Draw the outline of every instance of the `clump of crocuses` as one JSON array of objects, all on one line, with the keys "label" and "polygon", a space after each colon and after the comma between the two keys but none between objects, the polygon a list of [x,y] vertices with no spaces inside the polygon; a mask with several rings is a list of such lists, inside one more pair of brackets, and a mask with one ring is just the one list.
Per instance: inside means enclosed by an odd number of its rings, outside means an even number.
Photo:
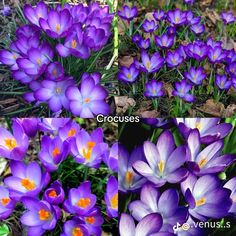
[{"label": "clump of crocuses", "polygon": [[[222,218],[233,219],[236,213],[235,202],[236,178],[226,177],[236,175],[233,166],[236,160],[236,153],[230,140],[235,133],[234,119],[228,120],[229,124],[217,118],[190,118],[166,119],[163,123],[163,118],[153,119],[150,118],[146,123],[153,125],[161,123],[150,130],[150,133],[146,133],[147,127],[145,127],[143,134],[148,140],[141,145],[136,146],[132,143],[133,149],[130,154],[123,145],[130,147],[130,142],[124,139],[123,144],[119,144],[119,164],[118,162],[119,183],[121,214],[119,225],[120,236],[133,235],[140,235],[144,236],[155,235],[215,235],[216,227],[209,233],[210,228],[198,227],[196,222],[200,221],[204,222],[217,221],[222,222]],[[138,132],[142,132],[141,128]],[[227,151],[223,150],[227,147]]]},{"label": "clump of crocuses", "polygon": [[[100,236],[102,233],[102,226],[105,220],[110,222],[118,216],[118,184],[115,174],[117,172],[118,160],[118,144],[114,143],[111,147],[105,140],[102,128],[97,128],[90,134],[77,123],[70,119],[56,118],[48,119],[32,118],[22,119],[18,118],[12,120],[11,132],[2,126],[0,129],[0,156],[9,160],[10,174],[5,177],[1,183],[0,190],[0,220],[6,220],[10,216],[15,217],[14,208],[21,205],[21,212],[20,221],[22,225],[22,229],[30,236],[43,235],[48,231],[57,232],[61,231],[61,235],[93,235]],[[69,186],[71,183],[65,181],[63,177],[68,176],[67,172],[63,170],[63,162],[67,161],[71,157],[70,166],[73,162],[79,173],[74,186]],[[102,165],[102,173],[107,175],[104,184],[104,192],[95,190],[93,180],[88,177],[90,170],[95,177],[100,165]],[[96,176],[96,186],[101,185],[99,178]],[[32,147],[36,155],[33,159],[31,153]],[[37,136],[38,143],[31,144],[35,141]],[[62,220],[64,225],[60,225]]]},{"label": "clump of crocuses", "polygon": [[87,6],[81,4],[73,5],[65,4],[64,6],[58,5],[54,7],[48,5],[41,1],[35,6],[25,4],[23,13],[27,23],[17,28],[14,41],[10,43],[8,48],[0,51],[0,62],[10,67],[11,75],[13,79],[19,81],[27,86],[29,90],[24,96],[25,100],[36,105],[47,103],[52,112],[56,113],[60,112],[64,109],[70,111],[74,114],[83,118],[90,118],[100,113],[105,115],[110,113],[109,107],[106,102],[107,92],[100,84],[101,74],[97,80],[92,79],[94,74],[75,77],[82,72],[78,71],[73,78],[70,73],[70,68],[74,67],[78,67],[79,63],[88,59],[95,53],[100,51],[107,43],[111,34],[111,25],[113,18],[113,14],[109,13],[109,6],[100,7],[98,3],[92,3]]},{"label": "clump of crocuses", "polygon": [[[127,94],[127,90],[135,98],[142,95],[153,100],[153,97],[161,97],[157,100],[162,100],[164,105],[170,104],[170,113],[176,115],[183,115],[193,104],[201,102],[202,103],[213,96],[214,100],[218,101],[224,96],[231,96],[227,94],[229,88],[234,87],[233,79],[236,75],[236,54],[234,49],[224,48],[223,43],[206,36],[205,31],[204,19],[193,11],[189,10],[171,9],[167,11],[163,9],[153,10],[153,14],[148,14],[144,17],[136,18],[138,16],[136,7],[130,7],[126,5],[117,13],[120,17],[120,21],[126,21],[127,29],[125,34],[130,36],[131,46],[133,42],[133,49],[137,51],[137,55],[134,59],[134,63],[129,67],[122,66],[119,70],[118,79],[126,84],[120,88],[124,88],[124,93]],[[220,17],[225,24],[231,24],[235,22],[235,15],[231,12],[223,12]],[[194,0],[185,0],[186,7],[190,8],[194,4]],[[217,69],[225,68],[224,74],[217,76]],[[163,83],[165,92],[160,92],[161,82]],[[159,109],[156,102],[154,102],[152,108]],[[128,85],[132,83],[132,87]],[[206,98],[203,102],[204,97]]]}]

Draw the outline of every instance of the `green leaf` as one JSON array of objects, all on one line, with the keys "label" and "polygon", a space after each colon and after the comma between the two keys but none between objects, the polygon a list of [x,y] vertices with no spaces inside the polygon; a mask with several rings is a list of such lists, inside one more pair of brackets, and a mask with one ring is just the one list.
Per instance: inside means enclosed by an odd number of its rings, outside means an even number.
[{"label": "green leaf", "polygon": [[0,226],[0,236],[5,236],[9,235],[10,232],[8,226],[5,224],[1,225]]}]

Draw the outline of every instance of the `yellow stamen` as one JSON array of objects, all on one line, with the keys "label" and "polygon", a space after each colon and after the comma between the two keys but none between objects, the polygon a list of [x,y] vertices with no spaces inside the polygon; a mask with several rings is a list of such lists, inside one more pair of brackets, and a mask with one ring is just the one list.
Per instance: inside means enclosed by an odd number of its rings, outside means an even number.
[{"label": "yellow stamen", "polygon": [[176,23],[179,23],[180,22],[180,18],[178,17],[176,17],[175,20]]},{"label": "yellow stamen", "polygon": [[38,211],[39,217],[39,219],[44,221],[49,219],[51,215],[49,214],[51,213],[43,209],[42,209]]},{"label": "yellow stamen", "polygon": [[55,90],[57,94],[60,94],[62,91],[61,87],[56,87],[56,90]]},{"label": "yellow stamen", "polygon": [[202,198],[196,201],[196,206],[200,206],[205,204],[206,202],[206,198]]},{"label": "yellow stamen", "polygon": [[88,142],[87,145],[87,152],[84,147],[82,150],[83,154],[83,155],[86,160],[90,160],[94,146],[96,145],[96,143],[91,141],[92,142]]},{"label": "yellow stamen", "polygon": [[129,186],[132,185],[134,175],[133,172],[129,171],[127,171],[125,177],[126,182]]},{"label": "yellow stamen", "polygon": [[165,164],[163,160],[161,160],[158,164],[159,171],[162,173],[163,173],[165,166]]},{"label": "yellow stamen", "polygon": [[88,103],[92,100],[89,98],[85,98],[84,101],[84,103]]},{"label": "yellow stamen", "polygon": [[130,78],[132,77],[130,73],[128,73],[127,76],[128,79],[132,79]]},{"label": "yellow stamen", "polygon": [[2,206],[6,206],[10,201],[10,198],[2,198],[1,201]]},{"label": "yellow stamen", "polygon": [[196,75],[194,75],[193,80],[196,81],[197,79]]},{"label": "yellow stamen", "polygon": [[57,74],[57,70],[55,68],[52,72],[52,73],[55,77]]},{"label": "yellow stamen", "polygon": [[89,224],[94,224],[95,222],[95,218],[93,217],[85,217],[85,221]]},{"label": "yellow stamen", "polygon": [[56,32],[59,33],[61,28],[60,24],[56,24]]},{"label": "yellow stamen", "polygon": [[82,231],[79,227],[75,227],[77,228],[74,228],[72,232],[72,236],[83,236],[84,235]]},{"label": "yellow stamen", "polygon": [[17,145],[16,140],[14,138],[10,139],[11,138],[7,138],[3,141],[5,141],[5,146],[10,150],[14,149]]},{"label": "yellow stamen", "polygon": [[57,197],[57,194],[55,190],[51,190],[48,194],[48,196],[53,197]]},{"label": "yellow stamen", "polygon": [[195,125],[195,129],[196,128],[200,130],[202,129],[202,124],[199,122],[198,121]]},{"label": "yellow stamen", "polygon": [[17,57],[14,53],[13,55],[13,59],[17,59]]},{"label": "yellow stamen", "polygon": [[198,164],[201,169],[207,162],[206,158],[204,158],[200,160]]},{"label": "yellow stamen", "polygon": [[176,64],[177,62],[175,58],[172,59],[173,64]]},{"label": "yellow stamen", "polygon": [[43,65],[42,64],[41,60],[38,58],[36,61],[39,66]]},{"label": "yellow stamen", "polygon": [[154,89],[152,89],[152,95],[155,95],[156,94],[156,90]]},{"label": "yellow stamen", "polygon": [[148,61],[146,64],[146,68],[149,70],[151,67],[151,63]]},{"label": "yellow stamen", "polygon": [[26,189],[29,191],[34,190],[36,186],[34,182],[35,181],[30,181],[29,179],[25,178],[21,180],[21,185]]},{"label": "yellow stamen", "polygon": [[217,57],[214,53],[213,58],[214,61],[215,59],[216,61]]},{"label": "yellow stamen", "polygon": [[53,150],[52,155],[54,157],[60,154],[60,149],[57,147],[56,146]]},{"label": "yellow stamen", "polygon": [[117,193],[111,198],[110,203],[112,208],[114,209],[118,209],[118,193]]},{"label": "yellow stamen", "polygon": [[73,128],[69,130],[68,133],[68,137],[70,137],[75,136],[76,132],[76,130],[77,129]]},{"label": "yellow stamen", "polygon": [[90,198],[81,198],[77,203],[77,205],[81,208],[85,208],[90,206],[91,202]]},{"label": "yellow stamen", "polygon": [[76,40],[72,40],[71,45],[71,46],[73,49],[76,48],[77,44],[77,41]]}]

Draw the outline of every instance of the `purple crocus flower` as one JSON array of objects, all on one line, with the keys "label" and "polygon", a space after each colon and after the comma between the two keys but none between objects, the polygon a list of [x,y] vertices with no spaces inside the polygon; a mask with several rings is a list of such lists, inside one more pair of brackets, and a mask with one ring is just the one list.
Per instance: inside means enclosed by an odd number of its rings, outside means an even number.
[{"label": "purple crocus flower", "polygon": [[158,189],[154,187],[150,184],[145,184],[142,188],[140,195],[140,200],[135,200],[129,204],[129,210],[136,221],[140,221],[146,216],[152,213],[159,213],[162,217],[163,223],[162,227],[159,231],[166,231],[173,232],[173,227],[177,222],[181,224],[187,220],[188,214],[188,208],[186,207],[178,206],[179,200],[179,195],[176,189],[169,189],[165,190],[162,194],[158,191]]},{"label": "purple crocus flower", "polygon": [[142,63],[140,63],[137,61],[135,61],[135,63],[136,67],[140,69],[141,71],[149,73],[153,73],[158,71],[163,65],[164,64],[164,60],[157,51],[156,53],[155,53],[151,56],[150,57],[146,51],[142,51],[141,53],[141,57]]},{"label": "purple crocus flower", "polygon": [[50,177],[47,172],[43,173],[42,172],[40,167],[38,163],[34,162],[32,162],[27,165],[22,162],[18,161],[13,161],[10,163],[11,173],[13,175],[4,179],[4,183],[8,186],[10,192],[10,196],[14,199],[19,200],[21,197],[26,196],[34,197],[37,196],[42,189],[49,181]]},{"label": "purple crocus flower", "polygon": [[200,43],[194,42],[196,43],[191,43],[186,46],[185,49],[186,54],[190,57],[198,60],[202,60],[205,59],[209,52],[209,47],[202,43]]},{"label": "purple crocus flower", "polygon": [[174,43],[174,36],[172,35],[168,35],[170,34],[167,33],[163,34],[163,35],[159,37],[160,36],[155,36],[155,41],[156,45],[162,49],[167,49],[172,47]]},{"label": "purple crocus flower", "polygon": [[119,80],[124,82],[127,83],[134,83],[137,79],[139,75],[139,71],[136,67],[134,63],[133,63],[128,67],[122,66],[120,70],[119,69],[118,78]]},{"label": "purple crocus flower", "polygon": [[109,105],[105,102],[105,98],[107,97],[107,92],[103,87],[98,84],[95,83],[94,79],[90,78],[88,78],[81,81],[80,88],[73,86],[68,89],[67,88],[66,95],[70,102],[70,109],[73,114],[81,117],[82,118],[93,118],[95,114],[96,115],[100,114],[107,115],[110,113],[110,109]]},{"label": "purple crocus flower", "polygon": [[15,206],[15,201],[10,198],[8,189],[6,187],[2,186],[0,186],[0,220],[3,220],[9,217],[13,211],[13,210]]},{"label": "purple crocus flower", "polygon": [[42,1],[41,1],[34,7],[30,6],[32,5],[26,4],[24,7],[24,15],[30,23],[31,23],[39,27],[40,27],[39,20],[40,19],[47,19],[48,17],[48,9],[46,4]]},{"label": "purple crocus flower", "polygon": [[230,197],[232,201],[232,205],[230,209],[229,208],[229,213],[235,215],[236,215],[236,177],[233,177],[233,178],[226,182],[224,186],[224,188],[226,188],[230,190],[231,190],[231,194]]},{"label": "purple crocus flower", "polygon": [[[33,37],[37,37],[39,38],[41,34],[40,30],[37,26],[29,24],[28,24],[21,26],[17,28],[16,33],[17,38],[19,39],[23,36],[29,39],[31,39]],[[29,41],[28,43],[30,43]]]},{"label": "purple crocus flower", "polygon": [[79,235],[84,236],[88,236],[90,235],[86,227],[81,220],[80,220],[76,218],[71,219],[73,220],[69,220],[64,223],[63,230],[63,234],[62,232],[61,236],[71,236],[71,235],[75,236]]},{"label": "purple crocus flower", "polygon": [[124,5],[122,9],[123,10],[118,10],[118,13],[119,17],[123,19],[128,21],[129,22],[135,18],[137,16],[138,12],[137,7],[135,6],[131,8],[129,6],[125,5]]},{"label": "purple crocus flower", "polygon": [[171,128],[173,125],[173,121],[172,119],[160,118],[142,118],[141,121],[145,124],[149,125],[155,128],[164,128],[162,129]]},{"label": "purple crocus flower", "polygon": [[189,214],[195,218],[199,219],[201,221],[205,221],[209,218],[219,219],[226,216],[232,204],[230,197],[231,192],[229,189],[223,188],[221,182],[216,176],[212,175],[205,175],[197,179],[198,178],[190,173],[187,179],[181,183],[181,188],[187,202],[189,206]]},{"label": "purple crocus flower", "polygon": [[232,81],[232,85],[236,90],[236,77],[234,77],[230,80]]},{"label": "purple crocus flower", "polygon": [[204,72],[203,68],[201,67],[196,68],[196,69],[193,67],[192,66],[189,70],[189,72],[185,72],[184,75],[184,77],[192,82],[193,84],[198,85],[202,84],[202,81],[206,78],[206,74]]},{"label": "purple crocus flower", "polygon": [[11,13],[11,7],[10,9],[9,5],[4,5],[2,10],[0,11],[3,16],[9,16]]},{"label": "purple crocus flower", "polygon": [[210,48],[220,47],[221,49],[222,45],[222,42],[220,41],[214,41],[210,36],[207,40],[206,44],[208,44],[206,45],[212,47]]},{"label": "purple crocus flower", "polygon": [[82,78],[81,76],[82,81],[88,78],[92,78],[94,80],[95,84],[99,84],[102,76],[101,73],[97,72],[95,72],[90,74],[88,73],[83,73]]},{"label": "purple crocus flower", "polygon": [[51,184],[49,188],[46,189],[43,195],[43,200],[48,202],[48,203],[53,205],[57,205],[61,204],[64,200],[65,195],[60,181],[56,180]]},{"label": "purple crocus flower", "polygon": [[227,24],[225,25],[230,24],[231,24],[235,22],[236,21],[236,17],[234,16],[232,12],[222,12],[221,15],[221,17],[224,22],[224,24]]},{"label": "purple crocus flower", "polygon": [[[185,162],[187,158],[185,146],[180,146],[176,148],[175,145],[173,136],[170,131],[166,130],[160,136],[156,145],[147,140],[144,144],[144,153],[146,158],[146,162],[142,161],[137,161],[133,164],[133,168],[141,175],[147,178],[150,182],[154,183],[158,187],[163,186],[166,182],[173,183],[181,182],[187,176],[188,172],[186,169],[181,167]],[[181,158],[177,157],[181,156]]]},{"label": "purple crocus flower", "polygon": [[188,4],[192,5],[193,4],[195,0],[184,0],[185,3]]},{"label": "purple crocus flower", "polygon": [[96,195],[92,194],[91,191],[91,185],[89,181],[88,181],[81,183],[79,187],[70,189],[68,198],[64,203],[64,209],[68,212],[72,214],[77,214],[81,216],[87,216],[91,211],[95,205],[96,203]]},{"label": "purple crocus flower", "polygon": [[84,44],[84,36],[85,38],[82,28],[83,27],[79,24],[77,24],[73,26],[73,32],[72,30],[68,33],[64,43],[64,46],[63,44],[59,44],[56,46],[57,52],[58,52],[60,56],[65,57],[72,55],[78,58],[86,59],[89,58],[90,54],[90,50],[88,46]]},{"label": "purple crocus flower", "polygon": [[167,27],[166,31],[167,35],[171,36],[175,36],[176,34],[176,28],[172,26],[168,26],[170,27]]},{"label": "purple crocus flower", "polygon": [[24,205],[28,210],[21,216],[20,220],[22,224],[28,227],[27,233],[28,236],[43,235],[45,231],[54,229],[56,225],[56,223],[59,218],[59,214],[57,214],[57,209],[53,206],[51,206],[48,202],[44,201],[40,201],[36,199],[29,197],[23,197],[22,201]]},{"label": "purple crocus flower", "polygon": [[178,126],[180,133],[185,137],[183,138],[187,139],[192,129],[196,129],[197,128],[199,130],[200,134],[201,143],[208,144],[209,144],[220,139],[222,139],[227,136],[230,132],[233,126],[229,123],[220,123],[220,119],[218,118],[176,118],[176,122]]},{"label": "purple crocus flower", "polygon": [[41,18],[39,19],[39,23],[41,27],[46,33],[49,37],[54,38],[62,38],[66,36],[72,25],[72,18],[70,14],[69,10],[65,9],[59,12],[51,8],[48,14],[48,18],[47,19]]},{"label": "purple crocus flower", "polygon": [[57,112],[61,110],[63,106],[65,109],[69,109],[69,101],[67,95],[66,97],[66,92],[67,88],[68,88],[75,85],[75,82],[72,77],[65,77],[64,79],[60,81],[44,80],[41,82],[41,88],[38,89],[34,94],[36,100],[43,102],[47,102],[49,107],[53,112]]},{"label": "purple crocus flower", "polygon": [[168,52],[166,56],[166,61],[169,68],[170,66],[170,68],[179,66],[183,61],[184,59],[181,54],[180,54],[178,50],[172,52],[170,51]]},{"label": "purple crocus flower", "polygon": [[214,63],[218,63],[225,59],[226,55],[224,51],[221,47],[213,47],[215,48],[211,48],[208,53],[208,57],[211,62]]},{"label": "purple crocus flower", "polygon": [[227,154],[223,155],[220,155],[221,150],[222,151],[224,144],[222,140],[218,140],[207,146],[201,151],[201,145],[200,134],[198,129],[195,129],[190,132],[187,141],[189,153],[189,157],[188,165],[190,170],[196,175],[201,176],[206,174],[210,174],[217,173],[224,171],[224,169],[236,161],[236,156],[234,155]]},{"label": "purple crocus flower", "polygon": [[134,171],[132,167],[135,162],[139,160],[145,160],[144,156],[143,149],[142,147],[138,147],[133,150],[131,154],[129,154],[127,150],[121,145],[119,143],[118,152],[118,156],[119,154],[118,161],[118,173],[119,179],[118,177],[119,185],[119,190],[123,192],[132,191],[134,191],[141,188],[142,186],[146,181],[147,180],[135,172]]},{"label": "purple crocus flower", "polygon": [[144,31],[144,32],[148,33],[151,33],[157,30],[158,28],[158,26],[154,20],[150,20],[146,19],[145,20],[142,25],[142,27]]},{"label": "purple crocus flower", "polygon": [[0,154],[2,157],[14,160],[22,160],[24,157],[28,149],[28,138],[24,131],[23,127],[22,127],[18,121],[13,121],[13,134],[12,134],[7,130],[1,127],[0,130]]},{"label": "purple crocus flower", "polygon": [[139,48],[145,50],[149,48],[151,44],[150,41],[150,40],[148,37],[146,40],[141,38],[139,42],[137,44]]},{"label": "purple crocus flower", "polygon": [[135,222],[131,216],[125,213],[122,213],[120,218],[119,229],[120,236],[142,236],[157,235],[174,236],[174,234],[166,232],[162,232],[158,233],[160,230],[162,226],[162,218],[160,214],[154,213],[150,214],[145,217],[135,226]]},{"label": "purple crocus flower", "polygon": [[54,134],[52,133],[57,133],[58,129],[63,128],[61,127],[65,127],[66,124],[70,121],[72,120],[69,118],[42,118],[40,122],[39,121],[39,126],[40,130],[44,132],[48,132]]},{"label": "purple crocus flower", "polygon": [[153,14],[154,19],[157,21],[161,21],[165,19],[166,18],[166,14],[165,13],[162,9],[157,9],[159,10],[156,10]]},{"label": "purple crocus flower", "polygon": [[205,29],[205,26],[202,24],[201,24],[197,23],[199,24],[194,24],[190,26],[190,30],[198,36],[204,33]]},{"label": "purple crocus flower", "polygon": [[235,62],[229,63],[227,67],[226,68],[227,72],[233,77],[236,77],[236,60]]},{"label": "purple crocus flower", "polygon": [[132,40],[134,43],[138,43],[142,38],[142,36],[138,34],[132,36]]},{"label": "purple crocus flower", "polygon": [[145,89],[144,95],[147,97],[151,98],[155,98],[160,97],[164,95],[163,87],[163,83],[161,82],[157,82],[157,81],[153,79],[153,80],[149,81],[151,82],[146,83],[145,88]]},{"label": "purple crocus flower", "polygon": [[194,101],[194,97],[193,95],[189,93],[192,87],[192,85],[188,84],[186,80],[185,79],[183,80],[179,81],[181,82],[176,82],[175,85],[175,90],[171,93],[175,96],[177,96],[184,100],[188,102],[192,102]]},{"label": "purple crocus flower", "polygon": [[70,144],[69,140],[75,137],[76,137],[76,136],[81,129],[79,124],[72,120],[69,120],[64,126],[59,128],[58,133],[58,135],[62,141],[63,141],[67,140]]},{"label": "purple crocus flower", "polygon": [[[196,17],[195,18],[193,14],[192,20],[191,18],[189,21],[189,23],[192,27],[192,25],[199,25],[200,27],[201,23],[200,25],[201,21],[201,17],[200,16]],[[205,27],[204,28],[205,30]]]},{"label": "purple crocus flower", "polygon": [[176,10],[169,10],[167,13],[167,20],[172,24],[175,26],[177,26],[184,25],[186,22],[186,17],[185,13],[178,9],[174,9]]},{"label": "purple crocus flower", "polygon": [[118,143],[114,143],[110,149],[106,151],[103,157],[103,160],[107,166],[108,166],[111,171],[116,172],[118,171],[118,154],[119,156],[118,151],[119,145]]},{"label": "purple crocus flower", "polygon": [[17,122],[21,124],[21,125],[24,130],[25,134],[29,137],[34,137],[38,131],[38,124],[40,120],[39,118],[16,118]]},{"label": "purple crocus flower", "polygon": [[107,215],[112,218],[118,217],[118,184],[117,180],[114,176],[110,176],[107,183],[105,196],[104,196],[107,208]]},{"label": "purple crocus flower", "polygon": [[103,154],[106,152],[108,147],[106,143],[103,142],[103,131],[101,128],[97,128],[90,135],[84,130],[79,131],[75,136],[75,137],[71,142],[71,152],[74,157],[76,162],[84,164],[90,167],[97,168],[99,168],[102,158]]},{"label": "purple crocus flower", "polygon": [[44,43],[38,48],[30,48],[32,49],[28,50],[27,57],[25,58],[19,58],[16,60],[19,67],[22,70],[27,74],[31,76],[35,76],[39,77],[45,70],[47,66],[53,58],[54,53],[53,52],[49,44],[48,43]]},{"label": "purple crocus flower", "polygon": [[227,76],[225,75],[220,75],[218,74],[217,73],[215,82],[217,86],[220,90],[229,90],[232,84],[232,81],[227,79]]},{"label": "purple crocus flower", "polygon": [[42,164],[47,171],[50,172],[56,171],[61,162],[65,160],[69,152],[69,143],[65,141],[64,142],[57,136],[52,139],[48,136],[43,136],[41,143],[41,149],[38,155],[39,158],[42,163]]},{"label": "purple crocus flower", "polygon": [[19,68],[16,62],[17,58],[21,58],[20,57],[19,53],[18,53],[11,51],[3,49],[4,50],[0,50],[0,63],[1,63],[10,67],[11,67],[11,70],[18,70]]},{"label": "purple crocus flower", "polygon": [[63,78],[64,78],[64,69],[60,63],[58,62],[54,62],[49,64],[46,70],[45,77],[48,79],[55,80],[59,80]]}]

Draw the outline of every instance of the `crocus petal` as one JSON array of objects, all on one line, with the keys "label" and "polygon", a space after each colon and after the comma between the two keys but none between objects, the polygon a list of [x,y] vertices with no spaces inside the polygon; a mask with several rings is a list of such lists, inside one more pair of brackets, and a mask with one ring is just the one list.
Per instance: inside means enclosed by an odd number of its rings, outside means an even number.
[{"label": "crocus petal", "polygon": [[134,201],[129,204],[129,210],[134,218],[135,218],[135,220],[139,221],[147,215],[153,212],[149,210],[149,208],[144,202],[137,200],[138,201]]},{"label": "crocus petal", "polygon": [[122,212],[120,219],[119,228],[120,236],[135,236],[135,224],[133,219],[130,215],[123,213]]}]

